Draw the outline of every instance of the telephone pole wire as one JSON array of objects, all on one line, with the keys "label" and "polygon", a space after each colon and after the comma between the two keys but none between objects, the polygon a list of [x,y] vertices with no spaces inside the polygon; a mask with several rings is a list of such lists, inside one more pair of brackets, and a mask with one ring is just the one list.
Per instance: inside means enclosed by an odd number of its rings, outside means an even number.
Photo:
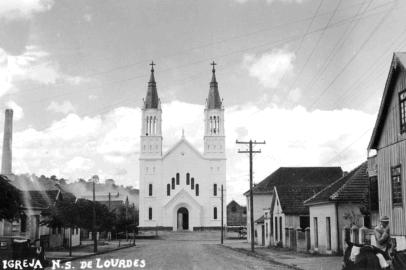
[{"label": "telephone pole wire", "polygon": [[261,153],[261,150],[253,150],[253,145],[261,144],[265,144],[266,142],[265,141],[261,142],[253,141],[252,140],[248,141],[240,141],[236,140],[236,144],[244,144],[249,146],[248,150],[238,150],[238,153],[248,153],[249,155],[249,163],[250,169],[249,167],[250,179],[250,201],[249,205],[250,211],[250,227],[251,247],[251,251],[254,252],[254,227],[253,206],[253,153]]}]

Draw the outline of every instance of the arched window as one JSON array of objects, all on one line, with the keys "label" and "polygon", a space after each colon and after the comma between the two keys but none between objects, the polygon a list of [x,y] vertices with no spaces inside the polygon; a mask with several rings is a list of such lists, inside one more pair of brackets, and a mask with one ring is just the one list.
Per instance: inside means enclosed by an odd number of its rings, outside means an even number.
[{"label": "arched window", "polygon": [[146,136],[148,136],[148,129],[149,127],[148,116],[145,121],[145,128]]},{"label": "arched window", "polygon": [[213,187],[213,195],[216,196],[217,196],[217,184],[214,184]]},{"label": "arched window", "polygon": [[193,191],[194,188],[194,183],[195,185],[194,180],[194,179],[192,176],[191,181],[191,188]]},{"label": "arched window", "polygon": [[156,122],[156,116],[154,116],[153,121],[153,132],[154,136],[156,133],[156,125],[157,127]]},{"label": "arched window", "polygon": [[209,129],[210,127],[210,133],[212,133],[213,127],[212,118],[210,115]]},{"label": "arched window", "polygon": [[167,183],[167,196],[170,196],[170,188],[171,188],[169,183],[168,185]]},{"label": "arched window", "polygon": [[188,173],[186,173],[186,185],[189,185],[190,183],[190,174]]},{"label": "arched window", "polygon": [[199,184],[196,184],[196,190],[195,188],[196,196],[199,196]]},{"label": "arched window", "polygon": [[152,220],[152,216],[153,218],[152,213],[153,215],[152,211],[152,207],[149,207],[148,216],[149,216],[149,220]]},{"label": "arched window", "polygon": [[153,188],[152,184],[149,184],[149,196],[152,196],[153,192]]},{"label": "arched window", "polygon": [[179,185],[180,183],[180,174],[178,173],[176,173],[176,185]]},{"label": "arched window", "polygon": [[217,219],[217,207],[214,207],[213,210],[213,218],[216,219]]},{"label": "arched window", "polygon": [[216,129],[217,123],[216,116],[214,116],[213,119],[214,124],[213,133],[216,134]]},{"label": "arched window", "polygon": [[175,178],[172,178],[172,189],[175,189]]},{"label": "arched window", "polygon": [[217,132],[220,133],[220,118],[218,115],[217,120]]}]

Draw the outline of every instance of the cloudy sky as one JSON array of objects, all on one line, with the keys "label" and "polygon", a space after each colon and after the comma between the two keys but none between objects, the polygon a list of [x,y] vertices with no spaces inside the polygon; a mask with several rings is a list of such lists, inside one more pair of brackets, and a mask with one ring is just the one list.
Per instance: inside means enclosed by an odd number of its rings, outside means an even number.
[{"label": "cloudy sky", "polygon": [[406,46],[406,1],[388,0],[198,0],[155,1],[147,0],[1,0],[0,5],[0,108],[13,107],[15,112],[14,155],[14,172],[55,175],[73,180],[98,174],[101,179],[113,178],[120,184],[138,186],[138,160],[140,125],[140,108],[149,76],[149,61],[155,60],[158,90],[163,106],[164,150],[180,139],[183,127],[189,141],[201,150],[203,133],[203,107],[209,88],[211,61],[217,61],[217,76],[226,111],[228,200],[234,199],[244,203],[242,193],[248,189],[248,157],[237,153],[236,139],[266,140],[267,144],[261,147],[262,153],[255,156],[254,181],[259,182],[279,166],[341,166],[348,171],[366,159],[366,148],[375,120],[393,51],[403,51]]}]

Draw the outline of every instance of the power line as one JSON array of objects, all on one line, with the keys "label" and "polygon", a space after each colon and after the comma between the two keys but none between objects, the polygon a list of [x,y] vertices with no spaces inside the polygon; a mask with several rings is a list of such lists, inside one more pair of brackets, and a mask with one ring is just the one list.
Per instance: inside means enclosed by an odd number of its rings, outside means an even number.
[{"label": "power line", "polygon": [[305,61],[304,66],[303,64],[299,73],[294,81],[294,82],[289,85],[288,89],[291,89],[293,85],[295,85],[298,79],[301,75],[303,72],[309,61],[312,57],[316,50],[327,29],[335,15],[342,0],[339,0],[334,10],[327,23],[323,29],[317,41],[310,54],[309,53]]},{"label": "power line", "polygon": [[388,17],[389,13],[393,10],[393,5],[392,8],[388,9],[388,11],[383,15],[381,19],[371,32],[358,49],[352,56],[349,60],[338,73],[328,85],[321,93],[311,105],[310,108],[311,110],[313,107],[328,90],[337,80],[344,72],[349,66],[356,58],[360,52],[367,44],[379,28],[385,21]]}]

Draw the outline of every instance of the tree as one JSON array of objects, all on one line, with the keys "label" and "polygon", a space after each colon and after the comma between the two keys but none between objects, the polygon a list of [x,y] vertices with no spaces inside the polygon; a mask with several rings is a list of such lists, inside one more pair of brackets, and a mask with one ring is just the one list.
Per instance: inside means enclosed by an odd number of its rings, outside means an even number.
[{"label": "tree", "polygon": [[79,222],[78,217],[79,210],[76,204],[75,205],[75,200],[71,198],[67,198],[56,202],[55,205],[51,206],[44,214],[48,217],[41,223],[50,227],[64,227],[70,228],[69,243],[69,256],[72,256],[72,233],[74,228],[78,226]]},{"label": "tree", "polygon": [[12,220],[20,216],[20,208],[21,202],[20,193],[17,188],[10,184],[8,179],[4,176],[0,175],[0,219]]}]

